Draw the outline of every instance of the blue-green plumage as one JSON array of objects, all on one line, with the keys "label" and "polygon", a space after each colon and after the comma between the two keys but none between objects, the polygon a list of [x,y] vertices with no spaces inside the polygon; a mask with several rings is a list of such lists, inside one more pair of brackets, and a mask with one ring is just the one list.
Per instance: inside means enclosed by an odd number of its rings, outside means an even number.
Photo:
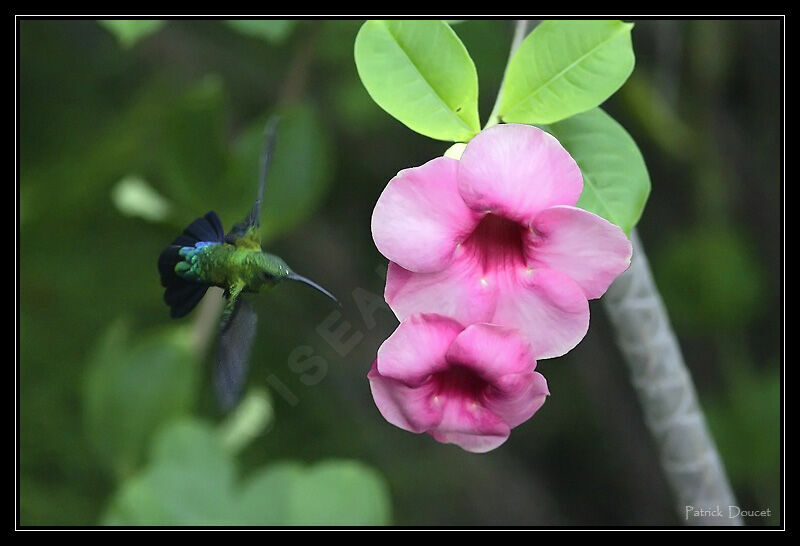
[{"label": "blue-green plumage", "polygon": [[257,198],[248,216],[225,234],[219,217],[212,211],[192,222],[159,256],[158,266],[162,284],[165,288],[164,299],[173,318],[183,317],[197,305],[211,285],[222,288],[227,299],[221,320],[218,365],[215,374],[215,387],[222,406],[226,409],[230,408],[238,398],[243,382],[250,350],[255,333],[256,315],[241,297],[241,293],[255,293],[272,287],[285,280],[297,281],[311,286],[336,301],[330,293],[315,283],[293,272],[282,258],[262,251],[259,231],[261,202],[268,168],[275,142],[277,120],[271,120],[267,127],[266,145],[262,161]]}]

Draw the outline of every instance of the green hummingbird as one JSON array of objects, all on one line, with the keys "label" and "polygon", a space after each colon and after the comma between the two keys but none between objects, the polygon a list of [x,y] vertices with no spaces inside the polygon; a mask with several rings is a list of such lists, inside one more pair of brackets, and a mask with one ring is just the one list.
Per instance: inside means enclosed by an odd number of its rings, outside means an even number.
[{"label": "green hummingbird", "polygon": [[256,293],[273,287],[285,280],[297,281],[309,285],[339,303],[332,294],[314,282],[297,274],[278,256],[263,251],[259,232],[261,205],[269,167],[275,147],[278,119],[273,117],[267,124],[264,150],[261,159],[259,182],[256,200],[248,215],[225,235],[219,216],[213,210],[193,221],[159,256],[158,265],[165,301],[173,318],[183,317],[197,305],[211,285],[223,288],[226,300],[220,323],[217,365],[214,374],[214,387],[223,410],[231,409],[238,399],[246,376],[249,356],[256,330],[257,314],[242,296],[245,293]]}]

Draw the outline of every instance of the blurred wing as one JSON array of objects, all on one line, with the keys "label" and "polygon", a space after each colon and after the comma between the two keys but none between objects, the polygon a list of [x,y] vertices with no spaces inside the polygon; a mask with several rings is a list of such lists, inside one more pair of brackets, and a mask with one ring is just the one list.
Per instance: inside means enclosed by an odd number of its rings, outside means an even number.
[{"label": "blurred wing", "polygon": [[220,332],[217,365],[214,375],[214,386],[219,403],[223,411],[228,411],[234,407],[240,396],[247,374],[249,358],[256,331],[257,315],[250,305],[242,298],[231,298],[226,308]]},{"label": "blurred wing", "polygon": [[259,231],[261,208],[268,170],[273,156],[276,140],[277,129],[279,118],[274,116],[269,119],[265,129],[265,142],[260,167],[259,182],[256,201],[247,217],[233,226],[231,230],[226,236],[226,242],[240,246],[256,248],[261,249],[261,240]]}]

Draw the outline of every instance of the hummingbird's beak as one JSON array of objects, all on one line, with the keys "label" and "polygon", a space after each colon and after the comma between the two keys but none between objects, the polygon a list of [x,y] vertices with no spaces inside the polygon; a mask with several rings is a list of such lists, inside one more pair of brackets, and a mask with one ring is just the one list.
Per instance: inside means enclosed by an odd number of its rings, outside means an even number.
[{"label": "hummingbird's beak", "polygon": [[310,286],[315,289],[324,294],[334,301],[341,307],[341,304],[335,296],[334,296],[328,291],[316,283],[307,278],[299,275],[291,271],[286,277],[288,279],[300,282]]}]

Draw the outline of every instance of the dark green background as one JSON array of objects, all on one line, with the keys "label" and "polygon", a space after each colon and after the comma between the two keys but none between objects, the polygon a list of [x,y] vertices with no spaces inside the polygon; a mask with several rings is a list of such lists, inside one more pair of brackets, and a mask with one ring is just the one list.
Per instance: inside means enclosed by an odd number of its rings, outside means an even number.
[{"label": "dark green background", "polygon": [[[397,326],[386,308],[375,309],[373,323],[355,303],[382,291],[382,257],[375,249],[369,229],[372,207],[387,181],[399,170],[441,155],[448,145],[412,133],[373,104],[358,80],[351,52],[360,21],[304,21],[266,38],[247,34],[218,21],[172,21],[128,48],[95,21],[19,20],[19,524],[89,525],[99,523],[117,487],[146,464],[150,431],[170,416],[189,413],[209,423],[219,422],[209,383],[211,353],[174,384],[157,376],[162,366],[142,366],[140,396],[160,396],[168,409],[143,402],[126,411],[154,411],[141,437],[132,435],[122,457],[116,443],[130,433],[108,415],[102,432],[87,414],[91,388],[87,372],[109,327],[126,323],[129,343],[107,339],[109,355],[129,356],[130,347],[173,331],[154,264],[161,249],[193,217],[215,208],[228,227],[248,210],[255,186],[259,129],[269,113],[279,109],[288,120],[280,167],[266,195],[265,229],[272,251],[341,297],[344,314],[329,329],[348,323],[355,346],[343,356],[316,330],[333,310],[323,298],[301,286],[285,286],[257,299],[260,322],[248,386],[266,388],[277,379],[292,392],[294,405],[273,391],[274,421],[238,458],[243,475],[269,462],[288,459],[311,463],[328,458],[356,459],[375,469],[389,484],[394,523],[417,525],[679,524],[601,303],[593,301],[591,329],[584,341],[565,357],[539,363],[553,394],[535,418],[514,430],[508,443],[487,455],[474,455],[389,426],[374,408],[365,375],[379,345]],[[779,21],[649,21],[638,21],[632,35],[638,63],[630,81],[604,106],[638,141],[650,169],[653,190],[639,229],[741,506],[772,511],[772,518],[747,522],[777,524],[780,516],[781,202],[781,30]],[[489,114],[501,78],[513,29],[508,21],[465,21],[454,27],[475,60],[480,78],[482,120]],[[172,205],[168,218],[155,222],[122,214],[112,201],[112,189],[125,175],[139,175]],[[297,346],[325,360],[327,372],[310,378],[289,361]]]}]

